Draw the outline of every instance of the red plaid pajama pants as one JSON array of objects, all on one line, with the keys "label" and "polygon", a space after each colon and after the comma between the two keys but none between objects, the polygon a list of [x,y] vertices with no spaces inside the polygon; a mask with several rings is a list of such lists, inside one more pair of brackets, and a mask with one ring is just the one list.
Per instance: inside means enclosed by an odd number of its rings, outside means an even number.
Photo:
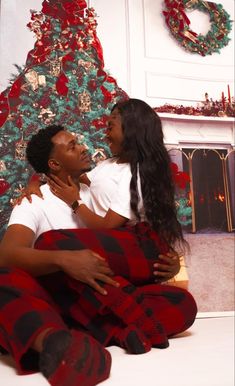
[{"label": "red plaid pajama pants", "polygon": [[117,230],[63,230],[47,232],[39,237],[35,247],[42,249],[78,249],[89,248],[99,253],[107,258],[115,274],[119,275],[124,272],[123,276],[114,276],[116,280],[120,282],[120,289],[105,285],[108,292],[107,296],[100,295],[88,286],[72,279],[60,272],[35,279],[20,269],[0,268],[0,345],[14,357],[18,372],[23,374],[37,370],[37,354],[30,348],[37,335],[42,331],[50,327],[62,329],[69,327],[83,328],[103,344],[108,345],[112,340],[112,336],[116,328],[124,326],[130,323],[137,324],[143,313],[155,318],[167,338],[183,331],[190,327],[195,320],[197,309],[195,302],[191,294],[185,290],[172,286],[153,284],[147,284],[153,281],[152,266],[158,254],[166,251],[166,247],[159,239],[157,235],[146,230],[145,226],[141,226],[138,230],[129,228]]}]

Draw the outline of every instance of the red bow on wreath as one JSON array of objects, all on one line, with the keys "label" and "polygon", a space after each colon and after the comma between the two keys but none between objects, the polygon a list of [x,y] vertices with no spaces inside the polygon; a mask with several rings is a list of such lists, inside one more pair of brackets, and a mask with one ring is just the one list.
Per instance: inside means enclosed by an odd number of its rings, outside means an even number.
[{"label": "red bow on wreath", "polygon": [[190,21],[184,11],[185,8],[181,1],[174,1],[166,0],[165,3],[166,5],[169,9],[169,11],[163,11],[166,21],[169,27],[170,25],[170,19],[172,18],[176,21],[180,23],[178,25],[179,29],[180,30],[184,30],[185,26],[185,22],[188,26],[190,23]]}]

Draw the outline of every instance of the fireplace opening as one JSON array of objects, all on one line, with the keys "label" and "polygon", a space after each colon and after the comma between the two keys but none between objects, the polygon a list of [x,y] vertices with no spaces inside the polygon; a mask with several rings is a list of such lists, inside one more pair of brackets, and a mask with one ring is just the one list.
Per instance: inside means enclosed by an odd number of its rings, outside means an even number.
[{"label": "fireplace opening", "polygon": [[[223,168],[221,158],[226,156],[226,150],[195,149],[192,159],[193,190],[195,214],[195,226],[197,231],[226,231],[228,227],[226,214],[224,182],[223,175]],[[189,156],[192,152],[192,149],[184,149],[185,154]],[[183,164],[186,169],[186,162],[184,158]]]},{"label": "fireplace opening", "polygon": [[176,192],[176,198],[184,199],[187,206],[192,208],[191,222],[187,221],[185,224],[181,222],[185,231],[196,232],[230,232],[235,230],[235,194],[234,190],[235,150],[229,151],[226,149],[201,149],[185,148],[181,150],[171,149],[170,154],[173,162],[177,163],[179,169],[189,174],[191,181],[190,186],[186,188],[183,192]]}]

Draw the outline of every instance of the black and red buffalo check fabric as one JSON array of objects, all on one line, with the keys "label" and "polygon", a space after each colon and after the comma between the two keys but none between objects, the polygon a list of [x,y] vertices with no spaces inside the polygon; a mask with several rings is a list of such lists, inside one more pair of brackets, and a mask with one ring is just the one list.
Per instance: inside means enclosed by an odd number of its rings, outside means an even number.
[{"label": "black and red buffalo check fabric", "polygon": [[134,226],[125,227],[116,229],[102,229],[98,230],[84,229],[71,229],[51,230],[40,235],[35,244],[35,248],[47,250],[73,250],[90,249],[105,258],[108,262],[115,275],[119,275],[125,278],[135,285],[141,285],[150,283],[154,283],[156,278],[153,274],[153,264],[157,262],[159,254],[163,254],[168,252],[168,245],[160,239],[157,233],[150,228],[147,223],[139,223]]},{"label": "black and red buffalo check fabric", "polygon": [[114,278],[121,284],[118,288],[103,283],[108,292],[106,296],[100,294],[87,285],[74,280],[62,272],[47,275],[36,279],[19,269],[0,268],[0,346],[10,352],[15,359],[18,372],[25,373],[37,369],[35,355],[29,348],[36,336],[41,330],[52,326],[57,329],[62,329],[66,326],[83,329],[87,331],[95,338],[105,346],[113,343],[113,338],[119,331],[127,326],[133,325],[144,333],[150,341],[153,347],[163,348],[168,346],[168,338],[189,328],[195,319],[197,311],[196,304],[191,294],[183,289],[166,285],[154,284],[153,265],[159,254],[167,252],[167,247],[151,229],[145,224],[137,224],[139,226],[105,230],[76,229],[64,230],[53,230],[40,235],[35,244],[36,249],[56,250],[63,249],[68,250],[91,249],[106,258],[115,274]]}]

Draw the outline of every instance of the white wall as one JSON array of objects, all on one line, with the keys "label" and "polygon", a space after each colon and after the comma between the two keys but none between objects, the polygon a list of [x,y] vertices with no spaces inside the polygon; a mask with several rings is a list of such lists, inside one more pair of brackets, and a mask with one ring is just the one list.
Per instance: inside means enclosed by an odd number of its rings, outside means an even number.
[{"label": "white wall", "polygon": [[[118,81],[119,85],[128,92],[130,96],[142,98],[155,107],[166,102],[173,104],[194,104],[203,99],[206,91],[214,99],[219,99],[223,90],[227,94],[227,85],[230,85],[232,95],[234,95],[234,26],[230,36],[232,40],[227,47],[221,49],[220,54],[216,53],[205,57],[187,52],[174,40],[166,26],[162,15],[163,1],[159,0],[89,0],[88,5],[94,7],[98,15],[98,35],[103,46],[105,66]],[[26,25],[30,20],[30,7],[40,12],[42,0],[1,0],[0,41],[0,91],[6,87],[11,73],[15,71],[13,62],[23,66],[27,54],[34,44],[33,33],[29,31]],[[195,11],[189,15],[192,29],[198,32],[205,33],[209,26],[208,18],[206,14]],[[234,0],[220,0],[215,3],[221,3],[234,20]]]}]

